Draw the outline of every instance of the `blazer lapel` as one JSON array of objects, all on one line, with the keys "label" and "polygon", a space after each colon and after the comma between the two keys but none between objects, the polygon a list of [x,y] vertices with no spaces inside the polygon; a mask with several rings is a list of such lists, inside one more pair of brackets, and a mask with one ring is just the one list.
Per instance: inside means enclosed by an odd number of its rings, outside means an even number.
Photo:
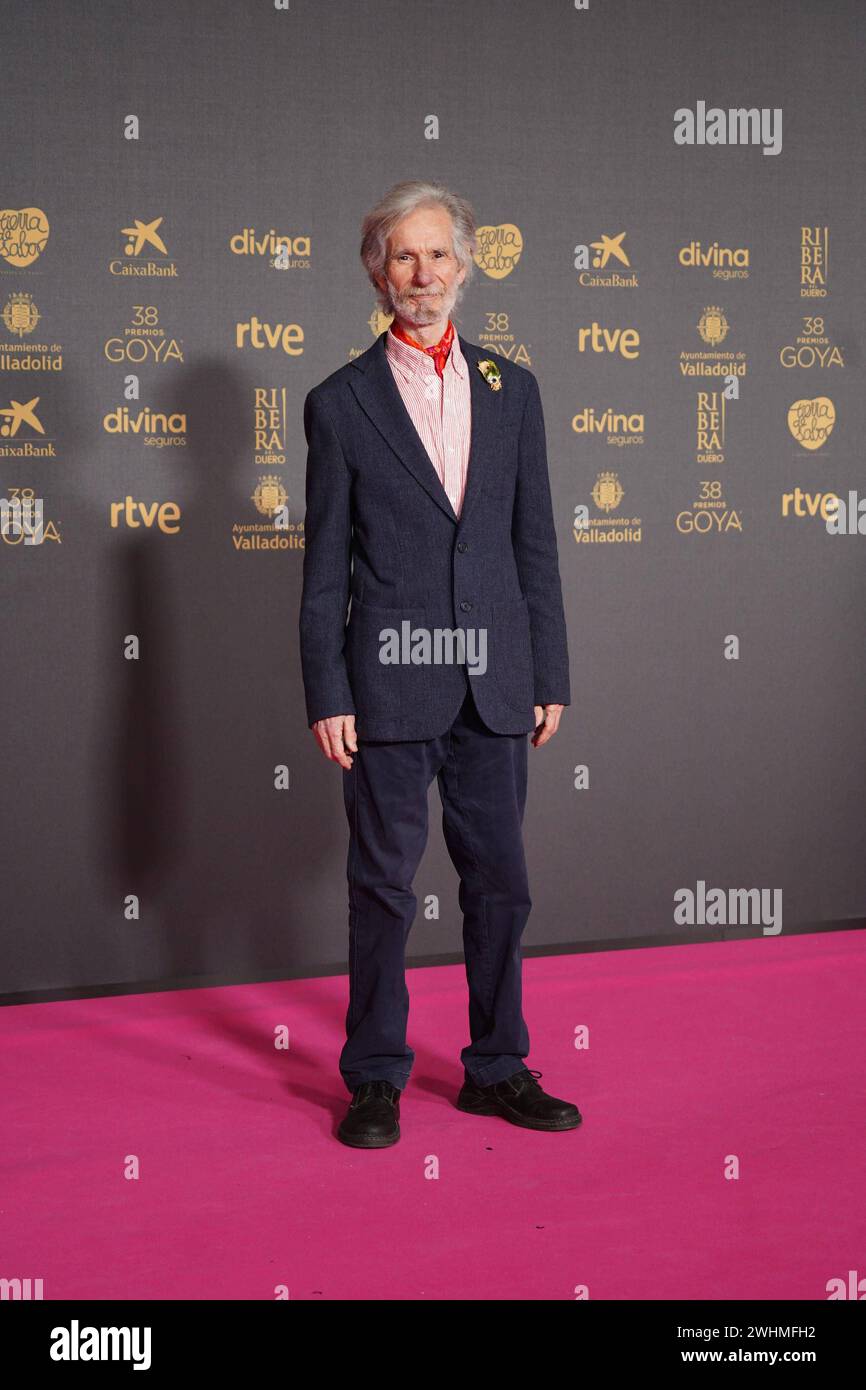
[{"label": "blazer lapel", "polygon": [[486,472],[497,453],[501,423],[500,392],[493,392],[476,366],[482,355],[478,348],[458,334],[470,377],[472,419],[466,489],[459,520],[401,396],[385,352],[386,329],[369,350],[353,361],[352,365],[359,370],[351,378],[352,388],[362,408],[417,482],[456,525],[462,525],[481,490]]},{"label": "blazer lapel", "polygon": [[502,388],[497,392],[489,386],[477,364],[489,356],[495,358],[495,354],[485,352],[459,335],[461,347],[468,367],[471,389],[471,408],[472,412],[469,459],[466,485],[459,522],[462,527],[482,490],[488,471],[495,468],[501,450],[502,408]]}]

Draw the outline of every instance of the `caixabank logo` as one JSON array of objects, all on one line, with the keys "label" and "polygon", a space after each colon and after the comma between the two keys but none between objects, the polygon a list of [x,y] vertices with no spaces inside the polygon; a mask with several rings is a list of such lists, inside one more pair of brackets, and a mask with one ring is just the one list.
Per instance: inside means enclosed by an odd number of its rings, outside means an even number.
[{"label": "caixabank logo", "polygon": [[578,283],[583,288],[626,289],[639,287],[638,277],[631,265],[628,252],[623,245],[627,233],[623,231],[615,235],[601,233],[597,239],[585,244],[578,244],[574,247],[573,266],[578,275]]},{"label": "caixabank logo", "polygon": [[40,397],[36,395],[28,400],[10,399],[7,404],[0,405],[0,457],[4,460],[22,459],[35,460],[57,459],[54,439],[47,435],[41,415]]},{"label": "caixabank logo", "polygon": [[108,270],[112,276],[119,277],[172,279],[178,276],[178,264],[169,254],[162,229],[163,216],[146,221],[135,217],[131,225],[119,229],[123,240],[121,257],[114,257],[109,261]]}]

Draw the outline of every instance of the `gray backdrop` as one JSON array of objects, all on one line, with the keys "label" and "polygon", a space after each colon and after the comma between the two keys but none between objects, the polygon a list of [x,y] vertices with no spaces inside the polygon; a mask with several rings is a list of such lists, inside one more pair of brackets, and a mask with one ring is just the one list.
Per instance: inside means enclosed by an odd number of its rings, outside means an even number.
[{"label": "gray backdrop", "polygon": [[[541,381],[572,659],[573,702],[553,743],[531,753],[526,839],[534,903],[526,948],[700,938],[725,929],[676,926],[673,893],[696,884],[783,889],[785,930],[862,921],[866,888],[863,827],[864,535],[830,537],[818,519],[781,514],[784,492],[866,491],[863,458],[863,5],[835,0],[671,0],[511,1],[329,0],[157,0],[138,6],[88,0],[2,3],[4,255],[0,256],[0,409],[31,401],[44,431],[2,415],[2,496],[33,489],[55,534],[30,547],[9,530],[0,542],[3,603],[4,811],[0,989],[8,999],[44,992],[310,974],[346,966],[346,829],[338,768],[323,760],[305,723],[297,641],[305,455],[301,410],[305,392],[382,331],[357,254],[361,216],[397,179],[431,176],[470,198],[481,226],[517,228],[523,252],[504,277],[487,255],[455,317],[463,335],[526,362]],[[706,309],[721,310],[728,328],[721,350],[747,365],[738,400],[727,401],[723,463],[697,461],[697,393],[723,383],[680,373],[681,355],[713,351],[696,327]],[[444,847],[434,784],[429,848],[418,875],[413,958],[453,958],[461,943],[455,876]],[[783,110],[782,147],[674,143],[675,110],[698,105]],[[621,234],[636,287],[582,284],[574,248]],[[623,447],[573,431],[572,418],[587,407],[642,413],[644,442]],[[103,425],[121,407],[186,415],[165,447]],[[786,424],[793,402],[830,399],[836,428],[821,450],[807,450]],[[677,260],[688,243],[748,249],[748,278],[722,279]],[[571,517],[582,502],[593,520],[640,517],[640,542],[577,543]],[[110,526],[111,502],[178,504],[179,531]],[[706,479],[742,529],[681,532]],[[296,238],[288,269],[230,247],[246,227]],[[640,332],[639,356],[579,351],[579,330],[593,325]],[[299,324],[302,352],[236,342],[238,323]],[[800,257],[805,226],[827,251],[825,294],[805,297]],[[811,333],[825,364],[785,367],[779,352]],[[24,208],[42,248],[27,266],[13,261]],[[599,474],[615,472],[624,497],[607,513],[591,499]],[[128,228],[156,222],[161,245],[127,257]],[[278,434],[257,440],[256,391],[269,392]],[[237,549],[236,535],[290,541],[278,548]],[[57,364],[60,370],[14,370],[26,351]],[[275,530],[267,507],[284,498],[291,530]],[[172,275],[116,275],[149,262]],[[140,399],[125,398],[128,374],[138,375]],[[112,360],[119,345],[145,361]]]}]

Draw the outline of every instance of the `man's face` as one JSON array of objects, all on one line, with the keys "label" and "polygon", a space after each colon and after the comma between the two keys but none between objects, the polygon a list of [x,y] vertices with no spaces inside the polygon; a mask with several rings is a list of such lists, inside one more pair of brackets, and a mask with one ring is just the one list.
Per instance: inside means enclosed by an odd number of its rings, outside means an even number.
[{"label": "man's face", "polygon": [[399,223],[389,237],[384,273],[378,279],[380,289],[388,288],[395,314],[409,324],[426,325],[446,320],[458,298],[459,288],[466,276],[466,267],[459,267],[453,249],[451,216],[444,208],[418,208]]}]

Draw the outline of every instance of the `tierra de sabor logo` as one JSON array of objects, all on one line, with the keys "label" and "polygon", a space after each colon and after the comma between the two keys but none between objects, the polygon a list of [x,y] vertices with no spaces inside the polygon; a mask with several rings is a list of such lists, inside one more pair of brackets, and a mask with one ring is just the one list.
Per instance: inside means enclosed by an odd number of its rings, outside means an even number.
[{"label": "tierra de sabor logo", "polygon": [[520,230],[513,224],[504,223],[495,226],[487,225],[476,228],[476,250],[473,257],[476,265],[490,278],[501,280],[508,276],[518,264],[523,248],[523,239]]},{"label": "tierra de sabor logo", "polygon": [[810,451],[816,451],[824,445],[832,432],[835,424],[836,416],[834,404],[829,397],[821,396],[811,399],[796,400],[788,409],[787,420],[789,430],[794,439],[804,448]]},{"label": "tierra de sabor logo", "polygon": [[782,108],[708,108],[705,101],[699,100],[693,112],[690,108],[678,108],[674,114],[674,142],[679,145],[761,145],[763,155],[778,155],[782,149]]},{"label": "tierra de sabor logo", "polygon": [[36,207],[27,207],[18,209],[0,209],[0,255],[10,265],[16,268],[27,268],[39,257],[46,246],[49,234],[48,220],[44,211]]}]

